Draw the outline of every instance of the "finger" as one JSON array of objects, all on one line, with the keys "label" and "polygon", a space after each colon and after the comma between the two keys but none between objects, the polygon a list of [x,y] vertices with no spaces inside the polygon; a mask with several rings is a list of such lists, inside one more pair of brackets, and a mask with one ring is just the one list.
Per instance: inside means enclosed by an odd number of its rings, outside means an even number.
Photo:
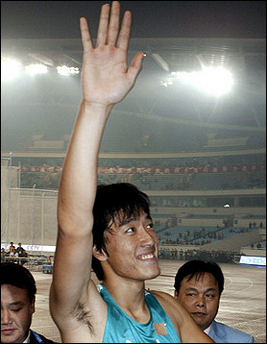
[{"label": "finger", "polygon": [[120,21],[120,4],[118,1],[114,1],[112,5],[111,12],[110,20],[109,24],[108,33],[108,39],[107,43],[115,46],[118,36]]},{"label": "finger", "polygon": [[110,9],[110,5],[108,4],[106,4],[102,6],[101,11],[99,24],[97,36],[97,41],[96,46],[102,46],[106,44],[107,40],[107,36],[109,21]]},{"label": "finger", "polygon": [[88,50],[92,49],[93,45],[92,41],[91,36],[88,25],[86,18],[82,17],[80,19],[80,28],[82,40],[83,48],[84,51],[88,51]]},{"label": "finger", "polygon": [[131,34],[132,16],[131,12],[127,11],[126,11],[124,15],[124,16],[120,33],[118,39],[117,46],[122,49],[125,50],[129,49],[128,48]]},{"label": "finger", "polygon": [[133,81],[134,83],[142,69],[142,64],[143,60],[146,55],[144,52],[138,52],[133,59],[131,64],[129,68],[127,73],[129,78]]}]

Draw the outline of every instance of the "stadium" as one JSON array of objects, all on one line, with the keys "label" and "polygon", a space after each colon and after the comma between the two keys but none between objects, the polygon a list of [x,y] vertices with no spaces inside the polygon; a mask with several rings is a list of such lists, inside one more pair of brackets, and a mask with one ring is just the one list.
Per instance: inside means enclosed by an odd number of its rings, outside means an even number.
[{"label": "stadium", "polygon": [[[265,304],[266,252],[266,39],[262,38],[132,38],[129,49],[130,59],[139,51],[146,51],[143,69],[133,90],[123,102],[115,106],[104,135],[99,158],[99,183],[131,182],[148,194],[151,202],[151,211],[160,245],[161,277],[148,283],[149,288],[159,287],[173,295],[173,278],[178,268],[183,262],[193,258],[215,261],[221,265],[226,277],[226,289],[218,319],[237,328],[251,333],[257,343],[266,343],[266,308]],[[48,288],[52,277],[43,269],[54,256],[57,231],[57,194],[63,163],[81,97],[80,82],[80,71],[82,64],[82,48],[80,38],[25,38],[21,39],[2,39],[1,68],[1,247],[8,251],[10,242],[21,243],[28,254],[26,265],[33,271],[40,286],[35,328],[58,341],[60,337],[52,321],[48,320],[46,328],[42,324],[48,313]],[[233,296],[240,301],[239,306],[234,305]]]}]

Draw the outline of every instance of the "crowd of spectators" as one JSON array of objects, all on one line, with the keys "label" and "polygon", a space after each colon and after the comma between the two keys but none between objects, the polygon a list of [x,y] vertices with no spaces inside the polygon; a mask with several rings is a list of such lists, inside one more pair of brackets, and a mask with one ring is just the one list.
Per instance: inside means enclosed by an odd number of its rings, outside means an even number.
[{"label": "crowd of spectators", "polygon": [[[266,157],[265,153],[241,154],[219,155],[209,156],[207,152],[207,156],[185,157],[164,157],[164,153],[159,157],[146,157],[138,158],[130,156],[121,158],[117,157],[99,157],[99,167],[127,167],[131,166],[142,167],[202,167],[209,166],[213,167],[220,166],[232,166],[257,165],[266,164]],[[40,172],[47,170],[51,172],[56,172],[63,167],[64,158],[56,157],[46,157],[12,157],[12,163],[17,166],[37,166]]]},{"label": "crowd of spectators", "polygon": [[218,230],[210,230],[206,231],[204,227],[199,228],[201,229],[194,229],[190,231],[189,229],[186,229],[182,232],[177,233],[176,240],[170,239],[167,237],[172,234],[166,230],[162,235],[159,235],[159,240],[161,244],[165,244],[186,245],[193,245],[202,246],[206,244],[208,244],[212,242],[212,240],[220,240],[224,238],[224,234],[220,229]]},{"label": "crowd of spectators", "polygon": [[[205,188],[206,181],[210,179],[212,175],[219,176],[219,180],[215,180],[214,185],[210,185],[210,189],[229,189],[252,188],[266,187],[266,180],[265,176],[266,164],[248,165],[220,165],[214,166],[210,165],[184,166],[178,166],[179,159],[177,159],[177,165],[172,167],[167,167],[161,166],[161,159],[158,159],[158,166],[153,166],[147,167],[143,165],[134,165],[133,162],[126,167],[115,165],[107,167],[99,167],[99,183],[104,183],[128,181],[136,185],[145,190],[179,190],[196,189],[203,184]],[[28,188],[35,184],[40,189],[58,189],[62,168],[61,166],[27,166],[23,165],[21,168],[21,187]],[[207,176],[204,180],[202,176]]]},{"label": "crowd of spectators", "polygon": [[22,259],[28,257],[28,254],[24,248],[23,248],[21,243],[18,243],[18,245],[16,248],[13,242],[10,242],[10,245],[7,251],[6,252],[5,248],[1,248],[1,261],[5,261],[6,258],[9,258],[9,262],[10,261],[16,262],[22,265],[26,263],[27,261],[27,259]]},{"label": "crowd of spectators", "polygon": [[208,261],[213,261],[219,263],[234,263],[235,261],[236,256],[240,256],[240,252],[228,251],[212,251],[192,249],[193,250],[186,250],[178,247],[170,249],[166,248],[161,248],[159,251],[159,257],[160,259],[183,260],[187,261],[193,259],[198,259]]}]

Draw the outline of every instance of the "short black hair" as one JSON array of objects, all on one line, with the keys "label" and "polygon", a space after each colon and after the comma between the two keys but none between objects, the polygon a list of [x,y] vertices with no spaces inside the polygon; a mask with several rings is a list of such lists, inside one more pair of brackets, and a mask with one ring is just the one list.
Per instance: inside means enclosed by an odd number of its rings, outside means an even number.
[{"label": "short black hair", "polygon": [[209,273],[213,275],[218,284],[219,292],[220,296],[224,289],[224,276],[220,267],[218,264],[212,261],[194,260],[190,260],[181,266],[178,270],[175,278],[175,282],[174,287],[178,294],[179,294],[179,292],[182,280],[187,276],[189,281],[190,280],[195,276],[196,278],[201,276],[205,273]]},{"label": "short black hair", "polygon": [[[98,185],[93,211],[94,220],[93,231],[93,243],[98,251],[102,250],[108,254],[106,249],[106,245],[105,231],[109,230],[113,223],[120,225],[124,219],[131,217],[133,215],[138,215],[143,211],[150,217],[150,202],[148,196],[134,185],[130,183],[113,183],[115,184],[103,185]],[[92,267],[98,279],[102,281],[104,277],[102,267],[99,260],[93,256],[92,261]]]},{"label": "short black hair", "polygon": [[1,262],[1,285],[6,284],[12,285],[19,288],[26,289],[28,292],[30,303],[32,303],[34,299],[37,289],[35,280],[33,276],[29,270],[23,266],[16,263],[10,262]]}]

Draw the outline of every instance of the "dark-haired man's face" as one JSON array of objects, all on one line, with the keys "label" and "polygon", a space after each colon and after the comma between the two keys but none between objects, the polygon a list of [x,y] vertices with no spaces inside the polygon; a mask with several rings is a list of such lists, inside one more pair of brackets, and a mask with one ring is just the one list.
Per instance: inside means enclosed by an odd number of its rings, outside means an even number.
[{"label": "dark-haired man's face", "polygon": [[12,285],[7,284],[3,284],[1,287],[1,343],[23,343],[27,336],[28,335],[32,320],[32,316],[35,310],[35,302],[31,303],[29,299],[28,292],[26,289],[19,288]]},{"label": "dark-haired man's face", "polygon": [[109,255],[107,256],[103,255],[101,259],[103,263],[102,265],[105,275],[115,279],[118,276],[130,279],[143,281],[149,279],[155,278],[159,275],[160,271],[157,258],[158,252],[158,240],[156,235],[151,217],[144,213],[140,213],[140,214],[124,220],[120,225],[113,224],[111,227],[111,233],[107,233],[106,240],[107,238],[106,248]]},{"label": "dark-haired man's face", "polygon": [[209,327],[216,316],[218,311],[220,296],[219,291],[218,284],[214,277],[211,273],[205,273],[197,277],[195,276],[188,281],[188,276],[183,279],[181,283],[179,294],[175,291],[175,296],[187,310],[191,315],[202,330],[204,330]]}]

